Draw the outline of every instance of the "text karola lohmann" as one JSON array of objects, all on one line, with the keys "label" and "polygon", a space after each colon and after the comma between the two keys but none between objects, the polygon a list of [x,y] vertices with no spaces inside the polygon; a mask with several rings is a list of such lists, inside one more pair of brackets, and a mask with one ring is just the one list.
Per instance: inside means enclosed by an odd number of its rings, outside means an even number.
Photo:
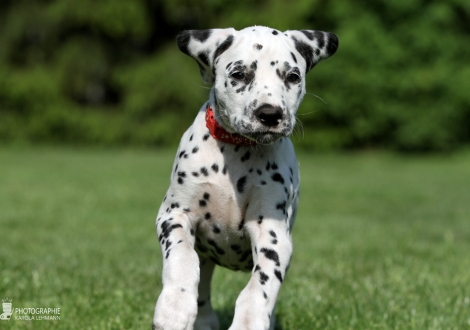
[{"label": "text karola lohmann", "polygon": [[37,321],[56,321],[60,319],[61,308],[14,308],[14,320]]}]

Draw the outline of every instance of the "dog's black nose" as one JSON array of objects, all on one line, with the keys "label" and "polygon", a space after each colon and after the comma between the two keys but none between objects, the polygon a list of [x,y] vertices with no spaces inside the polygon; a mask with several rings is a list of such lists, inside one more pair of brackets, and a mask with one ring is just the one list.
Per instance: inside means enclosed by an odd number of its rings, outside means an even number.
[{"label": "dog's black nose", "polygon": [[281,108],[277,106],[277,107],[268,104],[264,104],[255,110],[255,115],[259,122],[260,122],[264,125],[270,127],[274,127],[276,126],[282,121],[283,117],[283,113]]}]

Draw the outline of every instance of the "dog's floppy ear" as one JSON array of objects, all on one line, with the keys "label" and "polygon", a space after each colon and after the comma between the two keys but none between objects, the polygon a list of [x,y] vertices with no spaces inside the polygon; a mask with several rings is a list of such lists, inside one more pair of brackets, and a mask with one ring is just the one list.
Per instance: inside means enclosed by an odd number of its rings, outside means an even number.
[{"label": "dog's floppy ear", "polygon": [[306,73],[312,69],[317,63],[334,55],[339,45],[338,37],[334,33],[312,30],[290,30],[285,32],[293,41],[296,49],[304,59],[306,62]]},{"label": "dog's floppy ear", "polygon": [[178,34],[177,39],[178,48],[184,53],[195,59],[199,67],[204,82],[209,84],[214,82],[215,79],[214,64],[217,58],[232,45],[236,30],[232,28],[225,29],[193,30],[187,30]]}]

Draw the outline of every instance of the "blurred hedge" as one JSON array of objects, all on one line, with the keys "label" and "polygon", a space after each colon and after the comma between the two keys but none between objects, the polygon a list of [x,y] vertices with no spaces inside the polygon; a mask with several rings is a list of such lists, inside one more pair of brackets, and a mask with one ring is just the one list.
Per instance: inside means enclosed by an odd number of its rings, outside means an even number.
[{"label": "blurred hedge", "polygon": [[315,68],[308,76],[308,92],[298,114],[304,128],[294,136],[294,142],[305,148],[322,149],[381,147],[412,151],[449,150],[470,143],[470,2],[466,0],[431,1],[425,0],[367,1],[284,0],[260,1],[183,0],[4,0],[0,2],[0,142],[27,141],[32,142],[118,145],[122,144],[159,145],[174,143],[191,122],[200,106],[207,98],[209,86],[203,86],[195,62],[177,50],[174,39],[179,30],[232,26],[239,29],[252,25],[265,25],[280,29],[320,29],[334,32],[340,37],[340,49],[333,58]]}]

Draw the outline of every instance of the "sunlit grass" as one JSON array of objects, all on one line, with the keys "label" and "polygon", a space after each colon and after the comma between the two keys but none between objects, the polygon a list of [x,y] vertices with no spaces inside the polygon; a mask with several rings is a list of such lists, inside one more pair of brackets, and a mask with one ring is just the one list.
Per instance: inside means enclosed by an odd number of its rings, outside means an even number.
[{"label": "sunlit grass", "polygon": [[[291,267],[280,294],[276,311],[279,329],[470,329],[470,155],[406,157],[377,153],[360,153],[347,155],[299,154],[302,187],[300,208],[294,231],[295,249]],[[174,150],[71,150],[54,148],[20,149],[0,149],[0,299],[10,297],[14,307],[61,307],[60,321],[1,321],[1,329],[150,329],[154,305],[161,286],[161,255],[154,229],[155,216],[168,184]],[[213,286],[213,303],[221,319],[222,329],[229,327],[236,298],[250,275],[217,269]]]}]

